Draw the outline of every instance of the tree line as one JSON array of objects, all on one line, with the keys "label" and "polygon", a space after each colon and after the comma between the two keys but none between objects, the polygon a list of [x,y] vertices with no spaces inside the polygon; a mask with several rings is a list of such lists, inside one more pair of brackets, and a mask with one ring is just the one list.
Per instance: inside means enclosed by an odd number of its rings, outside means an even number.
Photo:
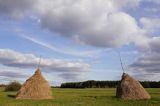
[{"label": "tree line", "polygon": [[[88,80],[90,81],[78,82],[74,82],[62,83],[60,87],[63,88],[115,88],[119,82],[120,81],[100,81]],[[140,83],[141,83],[143,87],[148,88],[160,88],[160,80],[159,82],[153,81],[140,81]]]}]

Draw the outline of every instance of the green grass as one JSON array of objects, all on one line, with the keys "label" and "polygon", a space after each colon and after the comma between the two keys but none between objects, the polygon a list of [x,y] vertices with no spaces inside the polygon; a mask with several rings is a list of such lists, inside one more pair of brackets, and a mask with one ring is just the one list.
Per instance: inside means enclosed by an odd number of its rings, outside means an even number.
[{"label": "green grass", "polygon": [[142,100],[130,101],[126,101],[119,99],[115,98],[115,89],[110,88],[104,89],[96,88],[98,89],[68,89],[54,88],[53,91],[53,95],[54,99],[48,100],[16,100],[15,97],[16,92],[6,92],[2,91],[5,89],[1,88],[0,89],[0,106],[160,106],[160,88],[156,89],[147,89],[147,91],[151,94],[152,98],[151,100]]}]

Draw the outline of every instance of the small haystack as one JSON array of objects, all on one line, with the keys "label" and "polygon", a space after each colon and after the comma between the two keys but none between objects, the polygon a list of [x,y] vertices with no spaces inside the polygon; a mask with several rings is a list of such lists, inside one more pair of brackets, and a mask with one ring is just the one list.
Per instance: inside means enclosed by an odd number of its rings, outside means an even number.
[{"label": "small haystack", "polygon": [[151,98],[149,94],[148,93],[139,82],[139,81],[136,80],[127,74],[125,73],[123,73],[122,78],[120,82],[117,87],[116,96],[116,97],[126,100],[134,100],[145,99],[149,99]]},{"label": "small haystack", "polygon": [[27,80],[26,81],[22,86],[20,90],[18,92],[16,96],[16,99],[51,99],[52,97],[52,92],[50,87],[48,81],[46,81],[44,77],[43,77],[39,68],[38,68],[33,76],[31,77]]}]

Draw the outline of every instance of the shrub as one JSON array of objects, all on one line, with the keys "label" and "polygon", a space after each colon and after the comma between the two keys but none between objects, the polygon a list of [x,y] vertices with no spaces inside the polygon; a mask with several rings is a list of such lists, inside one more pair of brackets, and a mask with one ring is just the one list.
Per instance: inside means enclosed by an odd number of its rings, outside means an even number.
[{"label": "shrub", "polygon": [[21,88],[21,84],[19,82],[15,81],[13,82],[11,82],[6,86],[5,91],[17,91]]}]

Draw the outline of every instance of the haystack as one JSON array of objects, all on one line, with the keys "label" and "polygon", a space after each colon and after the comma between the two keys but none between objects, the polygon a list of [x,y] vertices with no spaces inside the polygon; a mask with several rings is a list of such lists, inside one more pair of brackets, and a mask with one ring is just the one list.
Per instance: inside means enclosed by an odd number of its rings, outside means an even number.
[{"label": "haystack", "polygon": [[116,96],[116,97],[126,100],[134,100],[145,99],[149,99],[151,98],[149,94],[148,93],[139,82],[139,81],[136,80],[127,74],[125,73],[123,73],[122,78],[120,82],[117,87]]},{"label": "haystack", "polygon": [[16,99],[51,99],[52,97],[52,92],[50,87],[48,81],[46,81],[44,77],[43,77],[41,72],[39,68],[35,71],[35,74],[27,80],[26,81],[22,86],[20,90],[18,92],[16,96]]}]

